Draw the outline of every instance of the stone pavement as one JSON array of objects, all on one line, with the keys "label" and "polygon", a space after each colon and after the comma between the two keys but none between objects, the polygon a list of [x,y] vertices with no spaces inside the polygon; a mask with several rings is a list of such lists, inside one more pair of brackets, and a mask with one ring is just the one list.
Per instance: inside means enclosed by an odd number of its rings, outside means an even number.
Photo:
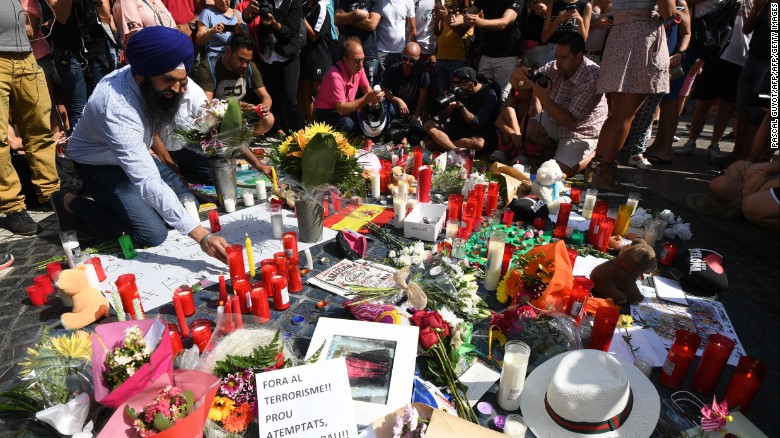
[{"label": "stone pavement", "polygon": [[[699,142],[696,154],[688,157],[675,157],[675,163],[645,171],[624,167],[619,170],[620,179],[625,183],[621,191],[613,194],[599,194],[613,205],[623,201],[629,191],[641,192],[640,207],[670,209],[692,224],[693,240],[681,245],[685,248],[696,245],[723,253],[730,288],[718,298],[724,304],[747,353],[766,361],[771,370],[755,400],[748,415],[768,436],[780,436],[780,422],[776,413],[780,410],[780,324],[778,318],[780,311],[778,262],[780,257],[778,233],[757,228],[743,219],[730,220],[697,215],[684,204],[687,194],[693,192],[707,192],[707,183],[717,173],[707,164],[705,151],[712,126],[708,125]],[[32,283],[32,278],[44,271],[36,271],[36,262],[62,254],[56,218],[50,211],[30,209],[30,213],[41,225],[43,231],[35,237],[20,237],[0,228],[0,252],[11,252],[17,260],[13,265],[0,273],[0,384],[13,379],[14,365],[23,357],[24,347],[38,338],[42,322],[54,325],[64,310],[56,298],[40,308],[31,307],[24,288]],[[716,393],[722,395],[734,368],[727,367]],[[732,145],[721,141],[722,150],[729,150]],[[682,389],[689,389],[690,376]],[[0,218],[0,227],[5,226],[4,218]],[[628,157],[624,154],[620,157],[623,163]]]}]

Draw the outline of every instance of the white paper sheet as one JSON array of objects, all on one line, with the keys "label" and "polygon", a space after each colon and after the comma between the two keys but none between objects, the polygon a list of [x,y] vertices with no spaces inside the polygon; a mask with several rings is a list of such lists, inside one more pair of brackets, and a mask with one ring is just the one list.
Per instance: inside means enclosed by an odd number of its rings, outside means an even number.
[{"label": "white paper sheet", "polygon": [[655,284],[655,290],[659,299],[686,306],[689,304],[679,282],[675,280],[658,276],[653,276],[654,286]]},{"label": "white paper sheet", "polygon": [[610,346],[610,351],[619,357],[629,362],[633,362],[635,357],[644,356],[655,367],[661,367],[666,359],[667,351],[663,343],[656,333],[650,329],[645,329],[635,326],[628,328],[628,332],[631,336],[631,345],[636,349],[632,355],[630,345],[623,339],[627,332],[623,329],[617,328],[613,336],[613,340]]},{"label": "white paper sheet", "polygon": [[607,259],[590,256],[578,256],[575,261],[572,274],[574,276],[582,276],[589,277],[593,269],[599,265],[608,261]]},{"label": "white paper sheet", "polygon": [[500,373],[476,360],[471,367],[459,377],[460,382],[464,384],[467,388],[466,395],[471,405],[475,406],[477,403],[493,384],[500,379]]},{"label": "white paper sheet", "polygon": [[[205,254],[194,240],[171,229],[165,242],[156,247],[145,249],[137,249],[138,256],[130,260],[106,256],[100,257],[108,279],[101,284],[105,295],[110,299],[110,282],[115,282],[119,275],[130,273],[135,275],[144,310],[154,309],[172,301],[172,290],[183,284],[191,285],[200,282],[205,286],[217,283],[219,275],[228,273],[228,267],[216,259]],[[226,239],[229,244],[239,244],[244,245],[247,233],[252,241],[254,261],[258,265],[262,259],[272,258],[274,253],[283,251],[281,240],[272,238],[270,215],[266,203],[232,213],[220,215],[221,231],[217,233]],[[285,230],[298,232],[297,221],[293,211],[283,210]],[[337,233],[329,228],[324,228],[321,242],[334,238]],[[317,244],[307,244],[299,242],[298,249],[302,250]],[[244,260],[245,266],[248,272],[248,262],[245,253]],[[202,224],[208,228],[208,222]]]},{"label": "white paper sheet", "polygon": [[[590,224],[590,220],[583,217],[575,211],[571,211],[568,223],[568,225],[573,227],[575,230],[586,231],[589,229]],[[557,221],[557,214],[550,213],[548,216],[550,220],[554,223]]]}]

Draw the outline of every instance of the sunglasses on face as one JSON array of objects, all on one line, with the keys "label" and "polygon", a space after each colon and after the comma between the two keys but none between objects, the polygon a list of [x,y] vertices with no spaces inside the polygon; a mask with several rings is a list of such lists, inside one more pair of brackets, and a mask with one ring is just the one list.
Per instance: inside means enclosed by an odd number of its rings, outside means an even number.
[{"label": "sunglasses on face", "polygon": [[365,58],[355,58],[354,60],[353,58],[353,63],[356,65],[361,65],[365,62]]},{"label": "sunglasses on face", "polygon": [[402,61],[405,62],[411,63],[415,63],[419,60],[419,56],[418,58],[413,58],[405,54],[402,54],[401,57]]}]

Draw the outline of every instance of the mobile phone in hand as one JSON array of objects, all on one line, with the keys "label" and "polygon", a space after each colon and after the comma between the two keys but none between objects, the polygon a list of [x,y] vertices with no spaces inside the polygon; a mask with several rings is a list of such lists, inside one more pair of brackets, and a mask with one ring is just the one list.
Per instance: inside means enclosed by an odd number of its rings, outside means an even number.
[{"label": "mobile phone in hand", "polygon": [[564,10],[568,12],[572,11],[577,9],[577,4],[569,4],[565,6]]},{"label": "mobile phone in hand", "polygon": [[223,27],[224,32],[234,32],[236,28],[236,25],[234,24],[225,24]]}]

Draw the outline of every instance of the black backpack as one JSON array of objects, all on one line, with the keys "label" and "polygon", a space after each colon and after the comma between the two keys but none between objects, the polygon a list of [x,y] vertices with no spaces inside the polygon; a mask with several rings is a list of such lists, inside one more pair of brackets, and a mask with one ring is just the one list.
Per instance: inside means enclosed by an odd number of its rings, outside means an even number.
[{"label": "black backpack", "polygon": [[[691,24],[691,43],[698,58],[708,61],[717,59],[723,52],[728,45],[732,34],[734,23],[741,6],[740,0],[725,0],[719,5],[718,9],[699,18],[693,18]],[[695,5],[692,10],[695,17]]]}]

